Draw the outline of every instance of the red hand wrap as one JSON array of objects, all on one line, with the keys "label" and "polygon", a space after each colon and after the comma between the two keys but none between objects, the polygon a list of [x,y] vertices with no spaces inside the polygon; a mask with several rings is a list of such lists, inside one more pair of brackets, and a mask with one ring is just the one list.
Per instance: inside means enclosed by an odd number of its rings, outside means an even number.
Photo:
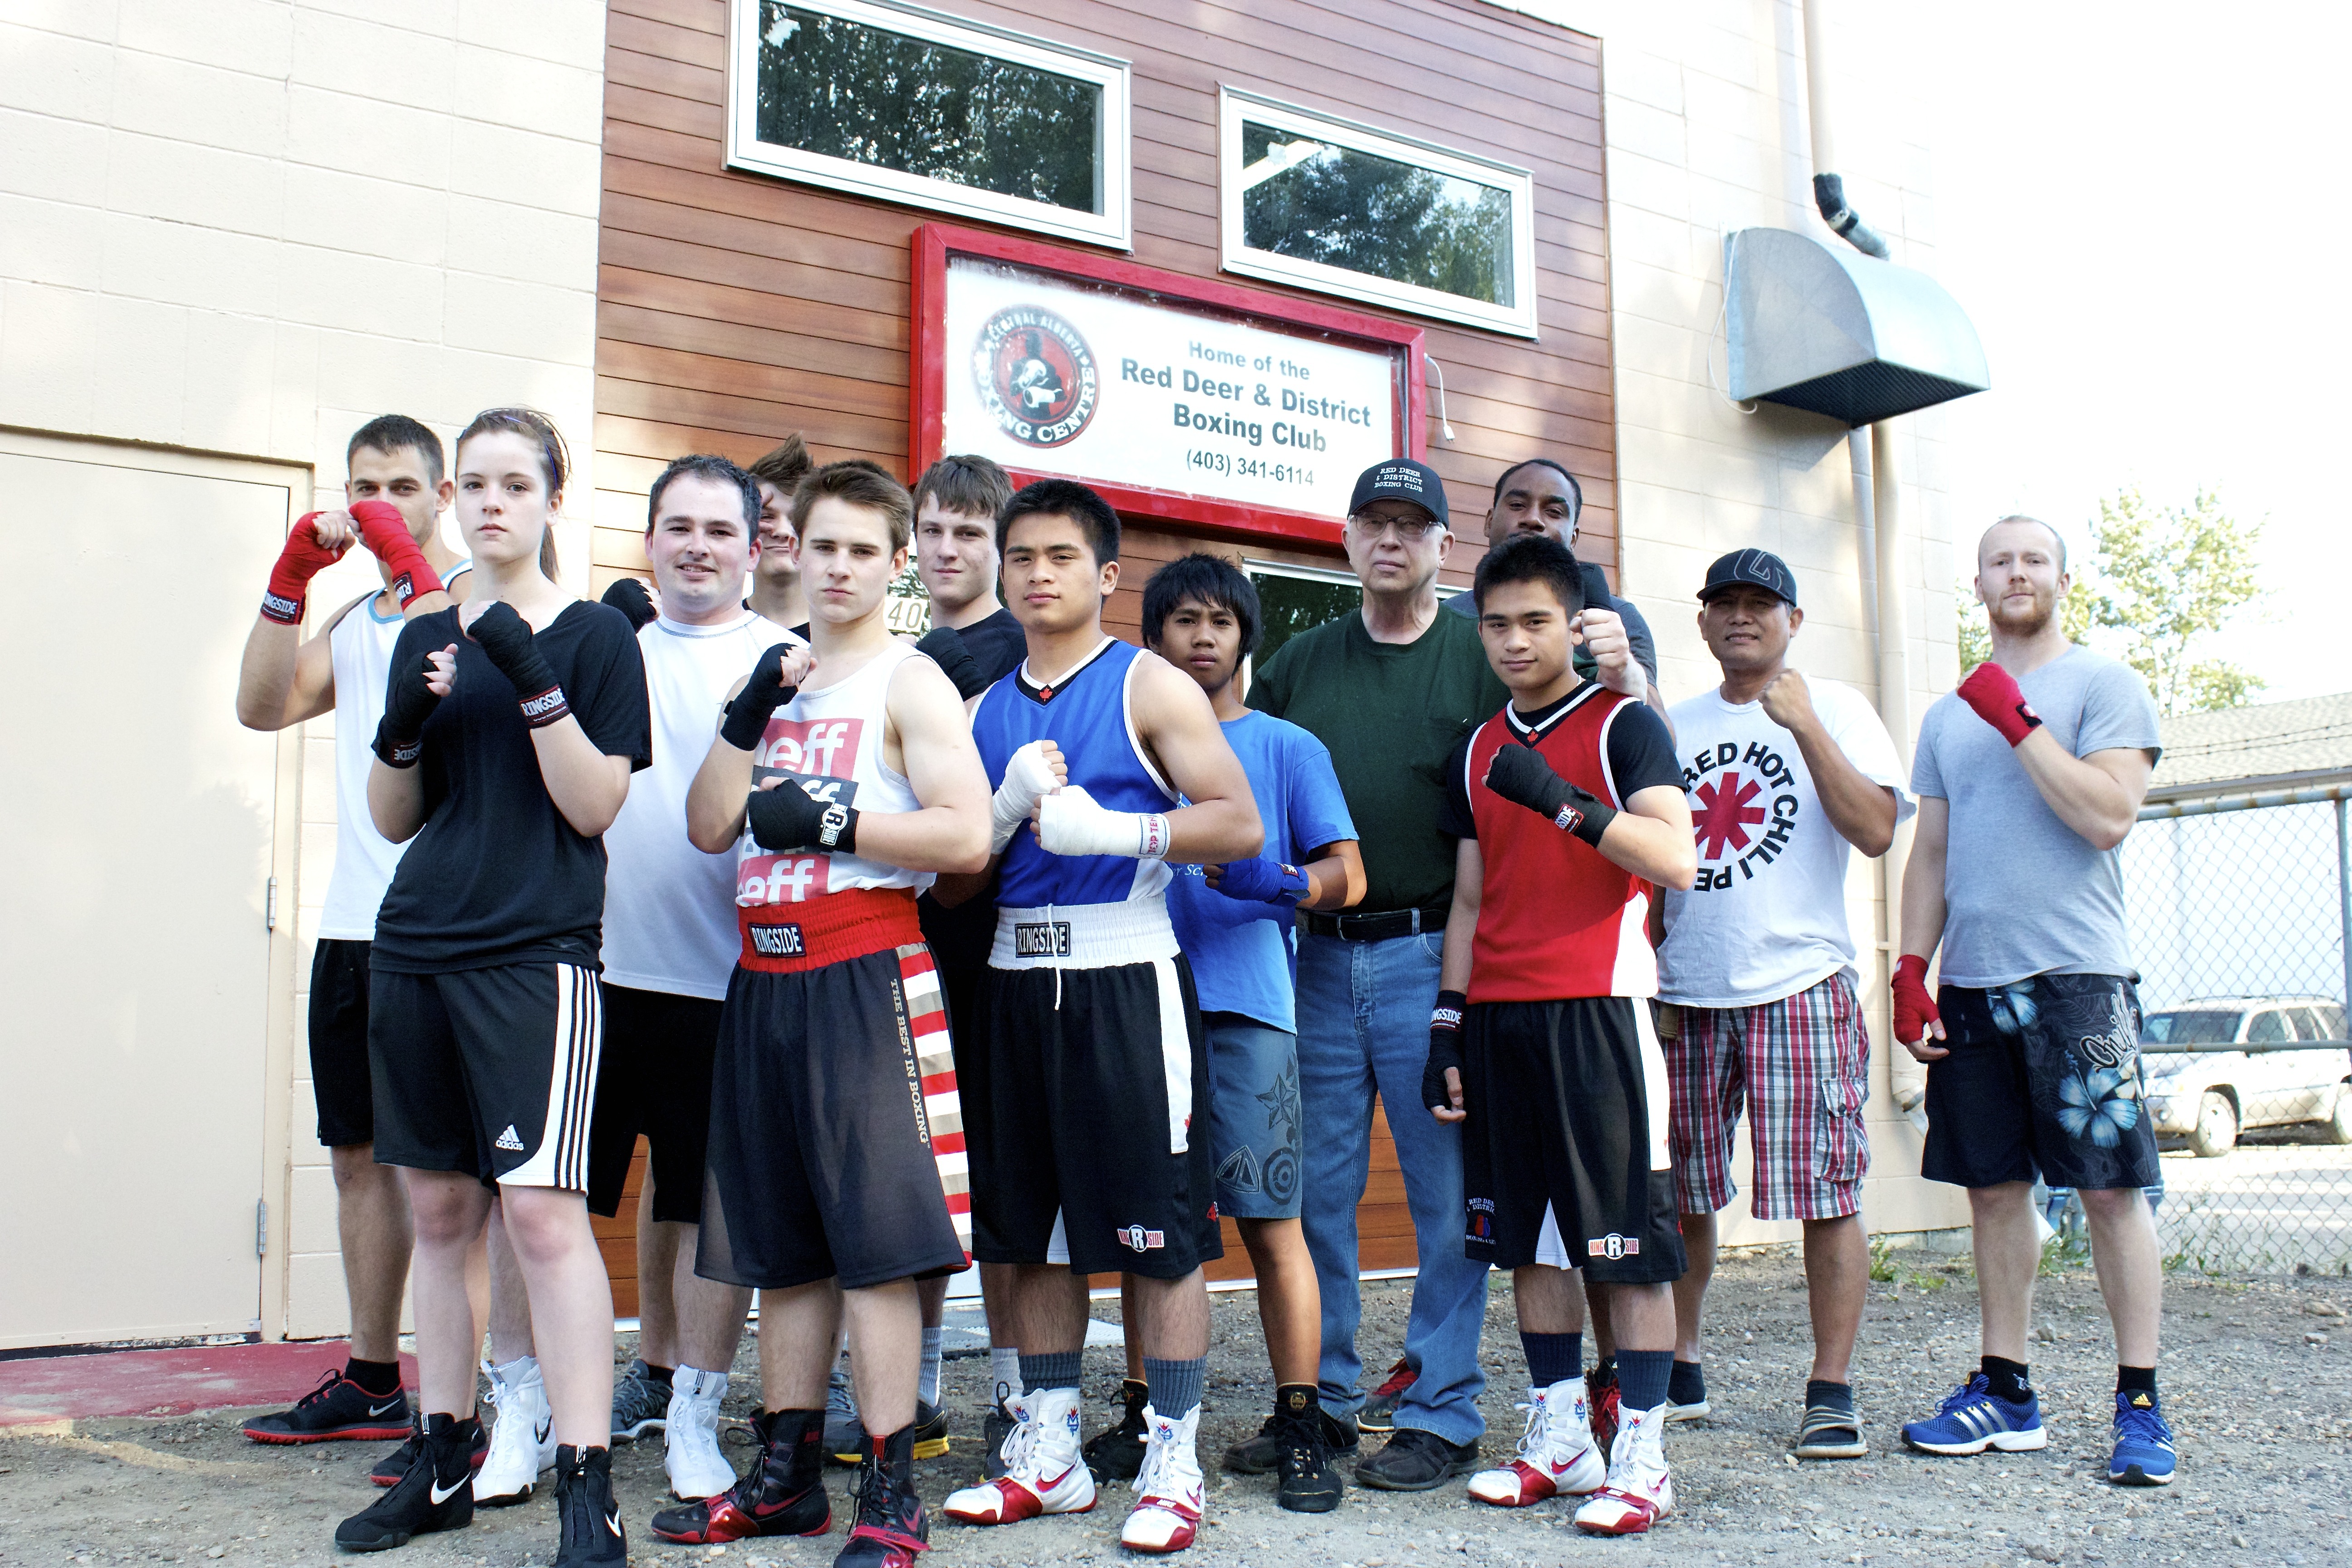
[{"label": "red hand wrap", "polygon": [[1899,959],[1892,980],[1892,1007],[1893,1031],[1898,1043],[1914,1044],[1925,1037],[1927,1023],[1940,1021],[1939,1012],[1926,985],[1927,960],[1921,956],[1906,954]]},{"label": "red hand wrap", "polygon": [[340,559],[341,549],[329,549],[319,542],[312,524],[320,512],[302,515],[289,534],[280,556],[271,572],[260,612],[265,617],[283,625],[299,625],[303,618],[309,581],[320,571]]},{"label": "red hand wrap", "polygon": [[387,570],[390,578],[388,588],[404,610],[415,595],[443,591],[444,585],[409,531],[404,518],[392,504],[378,500],[363,500],[351,505],[350,513],[360,525],[362,542]]},{"label": "red hand wrap", "polygon": [[1958,689],[1958,693],[1980,718],[1996,729],[2013,748],[2044,721],[2026,701],[2015,679],[2000,665],[1989,661],[1977,667]]}]

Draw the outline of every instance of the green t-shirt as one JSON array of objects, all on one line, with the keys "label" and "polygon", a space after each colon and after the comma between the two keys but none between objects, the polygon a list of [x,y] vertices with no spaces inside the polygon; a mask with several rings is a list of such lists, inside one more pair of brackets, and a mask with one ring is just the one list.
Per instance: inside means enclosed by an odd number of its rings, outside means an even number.
[{"label": "green t-shirt", "polygon": [[1246,699],[1251,707],[1306,728],[1327,746],[1359,836],[1367,876],[1367,891],[1358,909],[1365,912],[1441,906],[1450,900],[1454,878],[1456,842],[1437,827],[1445,797],[1444,769],[1462,738],[1506,705],[1509,694],[1492,671],[1473,622],[1444,613],[1411,645],[1374,642],[1356,612],[1289,639],[1254,678]]}]

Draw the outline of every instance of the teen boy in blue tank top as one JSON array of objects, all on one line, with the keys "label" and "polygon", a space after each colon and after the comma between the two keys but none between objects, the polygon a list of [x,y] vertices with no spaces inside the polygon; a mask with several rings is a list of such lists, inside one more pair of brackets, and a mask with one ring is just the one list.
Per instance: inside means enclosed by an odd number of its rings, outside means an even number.
[{"label": "teen boy in blue tank top", "polygon": [[[1027,660],[980,699],[973,731],[995,792],[998,929],[982,995],[978,1082],[965,1089],[976,1258],[1014,1267],[1011,1320],[1022,1335],[1018,1426],[1001,1449],[1008,1473],[948,1498],[943,1511],[968,1523],[992,1524],[1092,1508],[1095,1490],[1078,1444],[1078,1382],[1089,1273],[1134,1273],[1150,1402],[1136,1505],[1121,1534],[1129,1549],[1171,1552],[1192,1543],[1203,1502],[1194,1437],[1208,1337],[1204,1262],[1221,1255],[1208,1140],[1208,1069],[1196,995],[1167,915],[1168,861],[1224,863],[1255,857],[1265,839],[1248,780],[1198,686],[1161,660],[1103,634],[1100,607],[1118,582],[1117,513],[1084,485],[1047,479],[1017,492],[997,523],[1007,600],[1024,629]],[[940,879],[942,903],[977,894],[985,878]]]}]

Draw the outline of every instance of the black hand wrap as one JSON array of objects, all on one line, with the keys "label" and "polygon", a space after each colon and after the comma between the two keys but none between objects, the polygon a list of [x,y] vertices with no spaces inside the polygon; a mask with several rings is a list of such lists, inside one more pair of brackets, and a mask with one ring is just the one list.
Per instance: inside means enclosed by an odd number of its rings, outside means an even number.
[{"label": "black hand wrap", "polygon": [[927,633],[916,645],[918,650],[934,660],[955,686],[961,697],[967,701],[987,689],[989,684],[970,652],[959,631],[951,627],[939,626]]},{"label": "black hand wrap", "polygon": [[621,577],[610,584],[602,598],[602,603],[619,611],[628,618],[633,630],[639,630],[657,618],[658,614],[642,581],[635,577]]},{"label": "black hand wrap", "polygon": [[403,769],[415,765],[421,755],[421,732],[441,700],[426,686],[427,654],[421,647],[409,659],[393,670],[388,679],[385,711],[379,724],[373,747],[374,754],[389,767]]},{"label": "black hand wrap", "polygon": [[1484,783],[1497,796],[1537,812],[1559,826],[1597,848],[1609,823],[1618,811],[1556,773],[1540,753],[1527,745],[1506,743],[1491,761]]},{"label": "black hand wrap", "polygon": [[534,729],[551,724],[569,715],[568,702],[551,666],[537,648],[530,626],[510,605],[501,601],[488,604],[467,632],[515,689],[526,724]]},{"label": "black hand wrap", "polygon": [[843,807],[846,819],[830,845],[824,842],[824,823],[829,805],[816,800],[790,780],[771,789],[753,791],[747,803],[747,820],[753,838],[761,847],[774,854],[810,849],[828,853],[854,853],[859,813]]},{"label": "black hand wrap", "polygon": [[782,684],[782,665],[793,645],[778,643],[761,655],[743,690],[728,704],[719,734],[731,747],[747,752],[758,750],[767,725],[775,710],[794,698],[798,688]]},{"label": "black hand wrap", "polygon": [[1430,1046],[1422,1082],[1422,1098],[1431,1109],[1454,1109],[1445,1078],[1446,1069],[1453,1068],[1458,1075],[1462,1067],[1460,1041],[1463,1020],[1467,1005],[1466,994],[1458,991],[1441,991],[1435,1000],[1430,1027]]}]

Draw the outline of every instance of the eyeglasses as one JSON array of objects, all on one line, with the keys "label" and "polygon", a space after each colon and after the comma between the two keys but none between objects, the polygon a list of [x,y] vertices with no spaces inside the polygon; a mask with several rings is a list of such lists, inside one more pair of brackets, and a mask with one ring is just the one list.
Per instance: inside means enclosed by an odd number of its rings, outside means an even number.
[{"label": "eyeglasses", "polygon": [[1349,521],[1369,540],[1377,540],[1393,532],[1400,542],[1408,544],[1416,544],[1427,537],[1433,530],[1442,530],[1443,526],[1433,518],[1424,515],[1412,516],[1395,515],[1377,517],[1366,514],[1352,514]]}]

